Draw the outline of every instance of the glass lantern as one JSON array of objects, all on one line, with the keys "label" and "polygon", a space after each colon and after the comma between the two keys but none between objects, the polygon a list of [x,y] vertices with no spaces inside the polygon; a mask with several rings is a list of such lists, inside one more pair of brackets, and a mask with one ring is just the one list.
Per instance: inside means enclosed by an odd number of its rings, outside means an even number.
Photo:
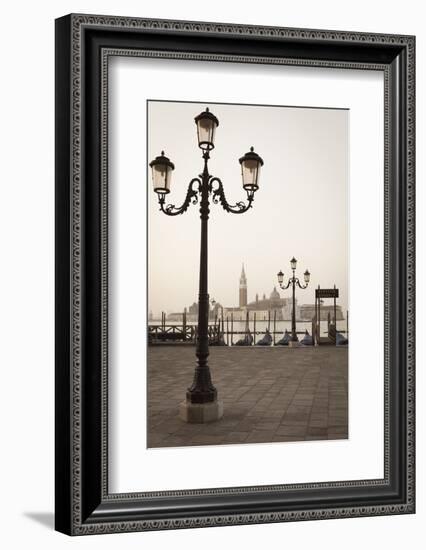
[{"label": "glass lantern", "polygon": [[251,192],[256,191],[259,187],[259,180],[260,168],[264,163],[262,158],[258,154],[254,152],[254,148],[252,146],[249,152],[239,159],[241,166],[241,170],[243,187],[246,191]]},{"label": "glass lantern", "polygon": [[293,257],[291,260],[291,267],[293,271],[296,269],[297,264],[297,260]]},{"label": "glass lantern", "polygon": [[307,285],[310,281],[310,273],[306,268],[306,271],[304,273],[304,280]]},{"label": "glass lantern", "polygon": [[197,130],[198,144],[201,149],[205,151],[211,151],[214,147],[214,143],[216,128],[218,127],[219,123],[218,119],[210,112],[208,106],[205,111],[201,113],[194,119],[197,126]]},{"label": "glass lantern", "polygon": [[175,167],[168,157],[164,156],[164,151],[162,151],[160,156],[157,156],[154,160],[150,162],[150,166],[152,170],[152,174],[153,186],[155,192],[159,194],[166,194],[170,192],[171,181],[172,173]]},{"label": "glass lantern", "polygon": [[284,279],[284,275],[282,271],[280,269],[280,271],[277,275],[278,279],[278,283],[281,285],[282,284]]}]

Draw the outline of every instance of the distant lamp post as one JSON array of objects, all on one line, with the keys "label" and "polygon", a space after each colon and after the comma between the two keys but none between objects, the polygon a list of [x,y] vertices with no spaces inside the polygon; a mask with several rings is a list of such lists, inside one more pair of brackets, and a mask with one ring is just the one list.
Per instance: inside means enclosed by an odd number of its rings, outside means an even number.
[{"label": "distant lamp post", "polygon": [[284,279],[284,275],[281,269],[277,276],[279,285],[281,289],[285,290],[292,286],[292,315],[291,338],[291,342],[297,342],[298,340],[296,329],[296,319],[295,296],[295,291],[296,285],[301,289],[306,289],[310,281],[310,273],[307,269],[304,273],[304,279],[305,285],[301,284],[299,280],[295,275],[295,271],[297,266],[297,260],[293,257],[290,262],[291,267],[292,271],[292,275],[289,279],[287,284],[283,287]]},{"label": "distant lamp post", "polygon": [[214,298],[213,297],[210,301],[211,306],[211,310],[209,310],[209,317],[210,319],[210,315],[213,319],[215,315],[215,310],[216,302]]},{"label": "distant lamp post", "polygon": [[164,151],[150,163],[154,190],[157,194],[161,212],[171,216],[183,214],[191,204],[200,202],[201,232],[199,286],[198,317],[198,327],[196,349],[197,362],[192,385],[187,390],[186,399],[180,406],[180,415],[183,420],[194,423],[202,423],[217,420],[223,415],[223,406],[217,397],[217,391],[212,382],[208,363],[209,349],[208,332],[209,310],[208,277],[208,227],[210,196],[213,203],[220,203],[226,212],[237,214],[241,214],[249,210],[254,199],[254,194],[259,187],[259,173],[264,160],[252,149],[238,160],[241,166],[242,185],[247,194],[247,204],[241,201],[231,206],[227,201],[221,180],[211,176],[208,170],[208,161],[213,150],[216,130],[219,125],[218,119],[207,109],[194,118],[197,128],[198,145],[203,152],[204,166],[202,174],[190,181],[185,200],[179,208],[171,204],[165,206],[165,196],[170,192],[171,180],[174,164],[164,155]]}]

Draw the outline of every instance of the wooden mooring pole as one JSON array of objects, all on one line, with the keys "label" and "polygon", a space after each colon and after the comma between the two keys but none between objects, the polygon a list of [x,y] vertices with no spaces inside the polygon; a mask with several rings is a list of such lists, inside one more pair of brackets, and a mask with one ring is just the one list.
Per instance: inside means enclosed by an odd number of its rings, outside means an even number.
[{"label": "wooden mooring pole", "polygon": [[185,342],[186,338],[186,330],[187,326],[186,319],[186,308],[183,313],[182,329],[183,333],[183,339]]},{"label": "wooden mooring pole", "polygon": [[349,313],[347,310],[346,315],[347,313],[346,324],[346,338],[349,339]]},{"label": "wooden mooring pole", "polygon": [[276,311],[274,308],[274,312],[273,329],[273,345],[275,345],[276,337]]},{"label": "wooden mooring pole", "polygon": [[227,344],[229,347],[229,320],[227,315],[226,320],[226,324],[227,340]]},{"label": "wooden mooring pole", "polygon": [[336,293],[336,286],[334,283],[334,292],[335,290],[334,297],[334,323],[337,333],[337,310]]},{"label": "wooden mooring pole", "polygon": [[233,344],[233,312],[231,312],[231,347]]},{"label": "wooden mooring pole", "polygon": [[312,343],[313,347],[315,345],[316,337],[316,329],[315,327],[316,323],[315,314],[311,321],[311,327],[312,339]]}]

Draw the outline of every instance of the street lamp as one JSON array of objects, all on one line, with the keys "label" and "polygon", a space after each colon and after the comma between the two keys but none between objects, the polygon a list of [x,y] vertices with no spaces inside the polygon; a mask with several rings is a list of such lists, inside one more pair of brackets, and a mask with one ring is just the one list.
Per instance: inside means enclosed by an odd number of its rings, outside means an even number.
[{"label": "street lamp", "polygon": [[209,310],[208,279],[208,226],[210,198],[214,204],[220,203],[226,212],[237,214],[242,214],[251,208],[255,193],[259,187],[259,173],[264,160],[252,149],[238,160],[241,166],[242,185],[247,195],[247,203],[241,201],[231,206],[227,201],[221,180],[210,175],[208,168],[208,162],[214,143],[216,130],[219,125],[218,119],[207,109],[194,118],[197,128],[198,145],[202,151],[204,162],[203,172],[189,183],[186,198],[180,207],[165,203],[165,197],[170,191],[172,173],[175,167],[163,152],[150,163],[154,190],[157,194],[161,212],[172,217],[182,214],[193,204],[200,202],[201,232],[197,341],[196,346],[197,363],[195,369],[193,382],[186,392],[186,399],[180,406],[180,415],[183,420],[194,423],[201,423],[217,420],[223,415],[223,407],[217,396],[217,391],[212,382],[208,361],[209,351],[208,332]]},{"label": "street lamp", "polygon": [[296,342],[298,341],[296,329],[296,324],[295,291],[296,285],[301,289],[307,289],[310,279],[310,273],[307,269],[304,273],[304,279],[305,285],[301,284],[299,280],[295,275],[295,271],[297,266],[297,260],[293,257],[290,262],[291,268],[293,273],[291,277],[290,277],[286,286],[283,286],[284,279],[284,275],[281,269],[277,275],[280,288],[284,290],[288,289],[291,284],[292,286],[292,316],[291,339],[292,342]]}]

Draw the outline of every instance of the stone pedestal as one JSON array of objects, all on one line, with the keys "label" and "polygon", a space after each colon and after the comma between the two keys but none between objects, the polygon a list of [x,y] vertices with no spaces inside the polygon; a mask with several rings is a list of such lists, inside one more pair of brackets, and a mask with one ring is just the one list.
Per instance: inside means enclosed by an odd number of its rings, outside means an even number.
[{"label": "stone pedestal", "polygon": [[300,347],[300,343],[297,341],[289,341],[288,345],[290,346],[288,347]]},{"label": "stone pedestal", "polygon": [[190,423],[206,423],[216,421],[223,417],[223,402],[219,400],[212,402],[200,404],[194,404],[184,400],[179,406],[179,417],[184,421]]}]

